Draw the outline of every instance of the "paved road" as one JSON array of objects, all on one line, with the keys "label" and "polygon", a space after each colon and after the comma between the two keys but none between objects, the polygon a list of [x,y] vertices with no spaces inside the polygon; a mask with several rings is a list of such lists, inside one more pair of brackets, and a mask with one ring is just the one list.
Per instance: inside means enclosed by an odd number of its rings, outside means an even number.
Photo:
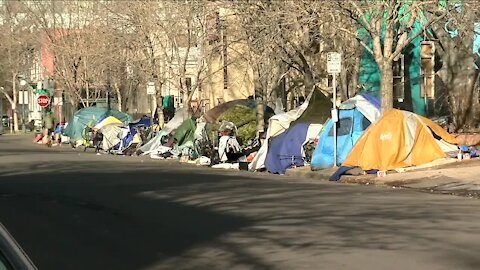
[{"label": "paved road", "polygon": [[235,172],[218,171],[137,157],[96,156],[92,153],[74,152],[66,147],[51,149],[29,143],[30,138],[11,136],[0,136],[0,220],[10,231],[40,269],[55,270],[90,269],[319,269],[480,269],[480,234],[478,225],[480,220],[480,200],[387,188],[304,181],[300,179]]}]

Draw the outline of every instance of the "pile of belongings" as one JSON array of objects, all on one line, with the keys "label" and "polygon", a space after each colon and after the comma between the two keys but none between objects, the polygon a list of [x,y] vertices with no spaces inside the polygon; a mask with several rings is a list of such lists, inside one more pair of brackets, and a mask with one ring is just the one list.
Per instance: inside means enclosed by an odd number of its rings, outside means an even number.
[{"label": "pile of belongings", "polygon": [[[200,120],[212,125],[211,126],[210,130],[219,130],[223,122],[231,122],[237,127],[236,133],[239,143],[243,148],[253,144],[257,135],[256,130],[257,125],[256,106],[255,100],[251,99],[241,99],[239,100],[235,100],[223,103],[213,108],[205,113]],[[266,106],[264,114],[265,120],[267,120],[275,114],[272,108]],[[211,142],[213,141],[216,134],[209,133]]]}]

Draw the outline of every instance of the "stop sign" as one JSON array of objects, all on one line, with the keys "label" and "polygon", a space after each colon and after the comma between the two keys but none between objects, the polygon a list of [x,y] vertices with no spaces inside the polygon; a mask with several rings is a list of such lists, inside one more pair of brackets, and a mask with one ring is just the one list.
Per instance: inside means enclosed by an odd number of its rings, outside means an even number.
[{"label": "stop sign", "polygon": [[42,95],[38,96],[37,100],[37,104],[41,107],[47,107],[49,105],[50,101],[49,97],[46,95]]}]

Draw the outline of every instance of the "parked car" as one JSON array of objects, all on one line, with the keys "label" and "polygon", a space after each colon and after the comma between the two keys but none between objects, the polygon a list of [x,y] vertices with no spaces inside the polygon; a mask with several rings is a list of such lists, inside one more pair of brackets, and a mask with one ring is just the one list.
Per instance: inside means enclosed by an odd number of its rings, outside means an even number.
[{"label": "parked car", "polygon": [[36,267],[21,248],[15,240],[0,222],[0,269],[15,270],[36,270]]}]

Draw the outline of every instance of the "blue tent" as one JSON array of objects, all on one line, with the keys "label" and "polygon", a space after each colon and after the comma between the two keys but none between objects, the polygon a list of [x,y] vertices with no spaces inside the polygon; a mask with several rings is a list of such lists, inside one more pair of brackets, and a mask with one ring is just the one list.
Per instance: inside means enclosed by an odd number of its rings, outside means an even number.
[{"label": "blue tent", "polygon": [[265,163],[267,170],[272,173],[284,174],[289,167],[296,166],[304,166],[305,161],[304,160],[302,151],[302,147],[306,139],[309,126],[309,124],[299,123],[290,128],[281,134],[271,139]]},{"label": "blue tent", "polygon": [[[337,126],[337,165],[342,163],[350,152],[356,142],[371,123],[362,113],[356,109],[343,110],[339,110],[339,120]],[[329,119],[321,132],[318,140],[318,144],[313,154],[311,164],[312,170],[316,170],[333,167],[333,156],[334,148],[333,131],[333,121]]]},{"label": "blue tent", "polygon": [[116,110],[109,110],[105,108],[97,107],[89,107],[78,110],[74,115],[72,119],[68,124],[65,130],[64,134],[74,140],[79,140],[83,139],[83,134],[86,127],[93,127],[98,121],[103,119],[109,116],[113,116],[121,121],[125,124],[129,123],[132,120],[130,115]]},{"label": "blue tent", "polygon": [[[366,94],[360,94],[344,102],[340,105],[339,116],[339,121],[337,124],[337,152],[336,165],[341,164],[345,159],[359,138],[368,127],[373,122],[380,118],[380,103],[377,98]],[[312,170],[316,170],[333,167],[334,163],[333,154],[334,150],[333,129],[333,121],[329,119],[322,130],[319,137],[317,146],[313,154],[311,164]]]}]

